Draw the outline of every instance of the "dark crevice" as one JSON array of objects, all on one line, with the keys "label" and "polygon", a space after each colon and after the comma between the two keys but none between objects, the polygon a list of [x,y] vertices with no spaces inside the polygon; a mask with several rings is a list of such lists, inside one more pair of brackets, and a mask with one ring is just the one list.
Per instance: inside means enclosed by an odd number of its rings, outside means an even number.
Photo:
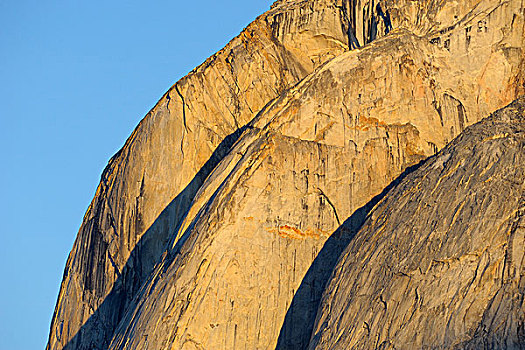
[{"label": "dark crevice", "polygon": [[337,211],[333,203],[332,202],[323,191],[319,188],[318,189],[318,190],[320,193],[325,199],[328,203],[332,209],[336,218],[337,224],[340,225],[341,225],[341,223],[339,217],[337,213]]},{"label": "dark crevice", "polygon": [[121,276],[121,273],[112,256],[109,251],[107,251],[107,255],[110,262],[114,269],[116,274],[117,274],[117,278]]},{"label": "dark crevice", "polygon": [[469,123],[468,122],[468,121],[465,108],[462,103],[458,100],[457,110],[458,112],[458,117],[460,128],[460,132],[464,132],[463,131],[465,128],[465,122]]},{"label": "dark crevice", "polygon": [[383,11],[379,3],[378,3],[376,7],[376,11],[383,21],[383,22],[385,25],[385,35],[387,34],[393,29],[390,14],[388,10],[385,12],[387,13],[383,12]]},{"label": "dark crevice", "polygon": [[352,49],[352,50],[360,48],[361,46],[355,34],[355,31],[353,27],[351,26],[349,26],[348,33],[348,40],[350,49]]},{"label": "dark crevice", "polygon": [[168,115],[169,114],[171,113],[169,107],[170,101],[171,103],[171,98],[169,92],[169,90],[166,94],[166,96],[167,102],[166,107],[168,111]]},{"label": "dark crevice", "polygon": [[370,43],[378,38],[386,35],[392,31],[393,27],[389,10],[384,11],[380,3],[377,3],[374,7],[374,0],[363,5],[356,0],[349,0],[341,7],[343,22],[343,30],[347,33],[348,45],[351,50],[357,49]]},{"label": "dark crevice", "polygon": [[[183,160],[184,158],[184,152],[183,148],[185,135],[188,131],[186,116],[186,104],[183,96],[179,89],[178,84],[175,84],[175,89],[180,98],[182,102],[183,116],[183,123],[184,129],[182,132],[181,143],[180,148],[182,155]],[[166,95],[169,96],[169,93]]]}]

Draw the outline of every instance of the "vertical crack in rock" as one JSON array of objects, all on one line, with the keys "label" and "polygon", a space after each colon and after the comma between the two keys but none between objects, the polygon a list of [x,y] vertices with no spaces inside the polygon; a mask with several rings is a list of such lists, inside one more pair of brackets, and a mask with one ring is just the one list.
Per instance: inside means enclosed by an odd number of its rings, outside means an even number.
[{"label": "vertical crack in rock", "polygon": [[182,131],[182,135],[180,144],[180,148],[183,160],[184,158],[184,138],[188,131],[186,116],[186,104],[183,96],[179,88],[178,84],[175,84],[175,89],[181,100],[182,106],[182,118],[184,130]]},{"label": "vertical crack in rock", "polygon": [[343,17],[347,20],[345,24],[345,28],[348,38],[348,45],[351,50],[360,48],[370,43],[378,38],[389,34],[393,29],[392,21],[389,8],[384,11],[380,1],[371,1],[345,0],[341,10],[343,13]]},{"label": "vertical crack in rock", "polygon": [[171,113],[169,107],[169,105],[171,101],[170,92],[168,91],[165,96],[166,96],[167,101],[166,106],[167,111],[168,109],[168,113]]},{"label": "vertical crack in rock", "polygon": [[336,219],[338,226],[342,224],[341,223],[335,207],[331,200],[328,197],[320,188],[316,188],[319,192],[328,203],[332,209]]}]

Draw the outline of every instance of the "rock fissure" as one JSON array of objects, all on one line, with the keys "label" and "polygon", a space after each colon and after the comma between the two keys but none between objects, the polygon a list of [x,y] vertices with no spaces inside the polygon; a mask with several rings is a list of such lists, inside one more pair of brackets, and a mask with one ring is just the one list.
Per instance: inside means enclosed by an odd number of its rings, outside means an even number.
[{"label": "rock fissure", "polygon": [[183,126],[182,135],[180,143],[180,149],[182,157],[183,160],[184,158],[184,140],[185,136],[188,132],[187,122],[186,117],[186,104],[183,96],[177,84],[175,84],[175,89],[181,100],[182,106],[182,117]]},{"label": "rock fissure", "polygon": [[337,222],[338,226],[342,224],[341,223],[335,207],[331,200],[328,197],[320,188],[317,188],[317,189],[322,196],[328,203],[333,211],[334,214]]}]

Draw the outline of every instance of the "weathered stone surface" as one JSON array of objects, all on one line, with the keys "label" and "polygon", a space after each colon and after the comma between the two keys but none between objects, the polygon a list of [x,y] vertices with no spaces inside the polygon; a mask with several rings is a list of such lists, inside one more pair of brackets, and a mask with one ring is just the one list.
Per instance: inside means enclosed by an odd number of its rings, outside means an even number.
[{"label": "weathered stone surface", "polygon": [[[408,167],[433,154],[471,124],[513,100],[524,90],[523,9],[522,1],[298,1],[278,1],[226,47],[176,84],[144,119],[122,149],[109,163],[68,261],[47,348],[274,348],[304,348],[308,345],[321,293],[340,252],[363,221],[367,203]],[[350,224],[339,227],[350,216]]]},{"label": "weathered stone surface", "polygon": [[481,349],[524,348],[525,341],[525,175],[525,97],[469,128],[448,146],[395,186],[369,214],[364,225],[344,252],[327,287],[318,315],[310,349],[380,348],[385,349],[442,348]]},{"label": "weathered stone surface", "polygon": [[[64,278],[52,323],[48,349],[65,347],[90,349],[107,346],[113,331],[128,304],[166,247],[166,243],[205,178],[229,148],[238,135],[234,133],[245,124],[268,102],[299,81],[319,65],[345,50],[347,37],[343,27],[342,11],[330,1],[290,1],[271,10],[257,19],[223,49],[174,85],[140,123],[121,151],[112,158],[103,174],[102,179],[94,199],[86,214],[65,269]],[[221,145],[222,141],[232,134],[230,138]]]},{"label": "weathered stone surface", "polygon": [[[289,92],[269,105],[256,117],[235,147],[203,185],[175,239],[177,243],[171,253],[158,268],[139,296],[134,310],[123,319],[112,344],[113,348],[138,348],[147,344],[152,347],[197,348],[243,348],[300,348],[307,345],[324,279],[335,261],[328,261],[304,278],[313,261],[332,232],[355,210],[364,205],[407,167],[432,154],[466,127],[506,101],[506,92],[513,83],[514,69],[498,73],[500,80],[489,80],[485,86],[476,85],[484,73],[482,67],[502,52],[490,49],[485,56],[478,53],[468,65],[455,59],[455,54],[469,54],[465,46],[458,52],[430,43],[431,37],[419,38],[404,30],[399,30],[363,49],[341,55],[307,78]],[[510,18],[519,7],[502,7],[503,18]],[[504,91],[481,103],[479,96],[489,91]],[[330,242],[341,250],[347,238],[341,237]],[[522,47],[522,35],[510,45]]]}]

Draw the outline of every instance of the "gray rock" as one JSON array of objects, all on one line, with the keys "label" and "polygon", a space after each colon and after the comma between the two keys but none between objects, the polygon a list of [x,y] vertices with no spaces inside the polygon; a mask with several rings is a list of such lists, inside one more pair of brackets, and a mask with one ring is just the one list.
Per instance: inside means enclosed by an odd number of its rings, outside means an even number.
[{"label": "gray rock", "polygon": [[525,349],[525,98],[522,98],[466,130],[449,145],[397,184],[369,214],[363,226],[345,250],[330,279],[318,313],[309,349],[424,349]]}]

